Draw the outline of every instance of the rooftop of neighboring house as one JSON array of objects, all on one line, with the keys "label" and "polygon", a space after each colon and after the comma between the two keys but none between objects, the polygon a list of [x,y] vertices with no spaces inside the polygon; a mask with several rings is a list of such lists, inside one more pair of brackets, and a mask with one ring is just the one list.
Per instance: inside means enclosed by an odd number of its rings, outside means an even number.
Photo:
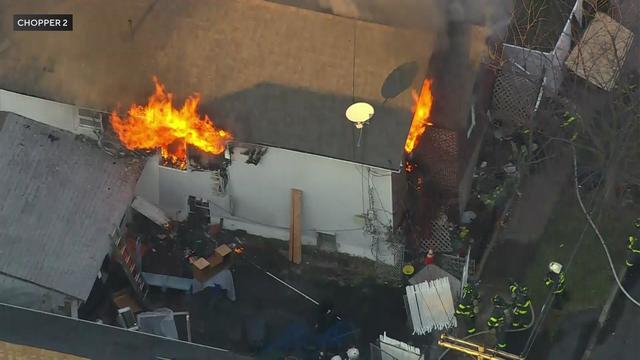
[{"label": "rooftop of neighboring house", "polygon": [[[13,32],[6,22],[0,29],[4,42],[0,59],[0,88],[101,110],[109,110],[119,105],[123,111],[133,102],[144,103],[153,90],[152,76],[157,75],[179,102],[196,91],[202,95],[202,110],[217,123],[232,132],[237,140],[279,147],[391,169],[398,169],[402,160],[404,143],[411,123],[413,102],[410,88],[419,88],[435,44],[435,33],[396,28],[259,0],[219,0],[168,2],[146,1],[117,1],[90,3],[77,0],[32,3],[0,0],[7,13],[33,13],[45,8],[51,13],[74,13],[74,31],[53,33]],[[358,147],[359,132],[345,119],[345,110],[354,100],[371,102],[376,110],[374,118],[365,128]],[[388,76],[403,64],[406,71],[398,78]]]},{"label": "rooftop of neighboring house", "polygon": [[[0,324],[0,354],[16,354],[16,358],[25,358],[27,354],[30,359],[37,359],[36,355],[41,354],[43,359],[63,359],[68,360],[91,359],[162,359],[185,360],[213,359],[226,360],[242,360],[251,358],[238,355],[225,350],[124,329],[27,309],[0,303],[0,316],[3,320]],[[64,356],[68,354],[76,356]]]},{"label": "rooftop of neighboring house", "polygon": [[141,169],[136,159],[115,159],[88,140],[83,141],[74,135],[13,114],[0,113],[0,205],[0,253],[3,259],[0,263],[0,274],[32,283],[83,300],[88,297],[102,262],[110,247],[109,236],[120,222],[133,196],[135,185]]}]

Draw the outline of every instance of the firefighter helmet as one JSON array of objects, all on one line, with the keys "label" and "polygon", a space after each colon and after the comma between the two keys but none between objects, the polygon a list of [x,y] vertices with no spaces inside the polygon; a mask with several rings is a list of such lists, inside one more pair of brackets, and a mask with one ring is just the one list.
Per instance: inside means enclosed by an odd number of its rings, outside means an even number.
[{"label": "firefighter helmet", "polygon": [[463,288],[463,292],[464,294],[471,293],[475,290],[475,288],[472,284],[466,283]]},{"label": "firefighter helmet", "polygon": [[559,263],[554,261],[549,264],[549,270],[556,274],[560,274],[562,270],[563,266]]},{"label": "firefighter helmet", "polygon": [[505,306],[506,304],[505,300],[500,296],[499,295],[495,295],[492,299],[492,303],[496,306]]}]

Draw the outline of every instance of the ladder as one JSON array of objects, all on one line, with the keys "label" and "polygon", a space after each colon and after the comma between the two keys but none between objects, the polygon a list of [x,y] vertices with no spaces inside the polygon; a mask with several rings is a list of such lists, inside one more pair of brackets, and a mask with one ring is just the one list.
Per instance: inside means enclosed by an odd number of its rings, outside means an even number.
[{"label": "ladder", "polygon": [[135,256],[131,254],[126,245],[126,241],[124,241],[123,237],[117,229],[114,233],[113,238],[115,250],[114,252],[118,258],[134,289],[142,301],[144,302],[149,291],[149,288],[144,279],[136,263]]},{"label": "ladder", "polygon": [[438,345],[453,350],[473,356],[476,360],[524,360],[524,358],[507,352],[487,348],[483,345],[480,345],[446,335],[443,333],[438,341]]},{"label": "ladder", "polygon": [[213,182],[213,193],[219,196],[224,196],[226,193],[226,181],[224,177],[222,175],[221,170],[216,170],[211,172],[211,178]]}]

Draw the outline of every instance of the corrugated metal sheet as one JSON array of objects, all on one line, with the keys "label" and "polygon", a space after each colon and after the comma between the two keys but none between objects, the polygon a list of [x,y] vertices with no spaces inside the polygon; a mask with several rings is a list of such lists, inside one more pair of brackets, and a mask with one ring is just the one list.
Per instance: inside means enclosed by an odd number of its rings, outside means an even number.
[{"label": "corrugated metal sheet", "polygon": [[103,258],[109,250],[110,241],[108,236],[119,223],[133,196],[135,184],[140,172],[140,166],[132,160],[112,158],[90,142],[82,142],[73,135],[13,114],[7,114],[0,132],[0,272],[5,273],[84,300],[88,296]]}]

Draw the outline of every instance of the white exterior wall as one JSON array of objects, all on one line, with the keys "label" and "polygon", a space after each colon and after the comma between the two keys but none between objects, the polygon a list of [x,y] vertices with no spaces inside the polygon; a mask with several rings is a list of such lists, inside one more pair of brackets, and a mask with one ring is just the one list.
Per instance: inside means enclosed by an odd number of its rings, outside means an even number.
[{"label": "white exterior wall", "polygon": [[92,130],[79,126],[78,111],[76,106],[48,100],[36,97],[24,95],[9,91],[0,89],[0,111],[11,112],[24,117],[50,126],[77,134],[84,135],[95,139],[96,137]]},{"label": "white exterior wall", "polygon": [[61,293],[41,287],[37,285],[15,278],[0,274],[0,303],[5,303],[37,310],[39,310],[68,316],[72,314],[65,311],[65,301],[71,306],[71,303],[76,302],[77,300]]},{"label": "white exterior wall", "polygon": [[[187,214],[187,197],[191,195],[207,199],[212,203],[212,217],[224,218],[224,227],[228,229],[241,229],[256,235],[288,240],[291,208],[291,188],[302,189],[302,207],[303,244],[316,245],[317,232],[335,233],[338,251],[362,257],[375,258],[371,248],[373,240],[371,236],[364,233],[363,206],[369,208],[369,181],[372,189],[375,212],[381,223],[392,225],[392,201],[391,172],[324,157],[271,147],[257,166],[245,163],[247,156],[241,154],[244,149],[235,148],[229,170],[229,181],[226,197],[216,196],[213,191],[213,181],[209,172],[183,172],[158,166],[158,157],[150,159],[138,183],[138,194],[155,203],[170,216],[181,219]],[[393,262],[384,245],[377,257],[386,262]]]}]

